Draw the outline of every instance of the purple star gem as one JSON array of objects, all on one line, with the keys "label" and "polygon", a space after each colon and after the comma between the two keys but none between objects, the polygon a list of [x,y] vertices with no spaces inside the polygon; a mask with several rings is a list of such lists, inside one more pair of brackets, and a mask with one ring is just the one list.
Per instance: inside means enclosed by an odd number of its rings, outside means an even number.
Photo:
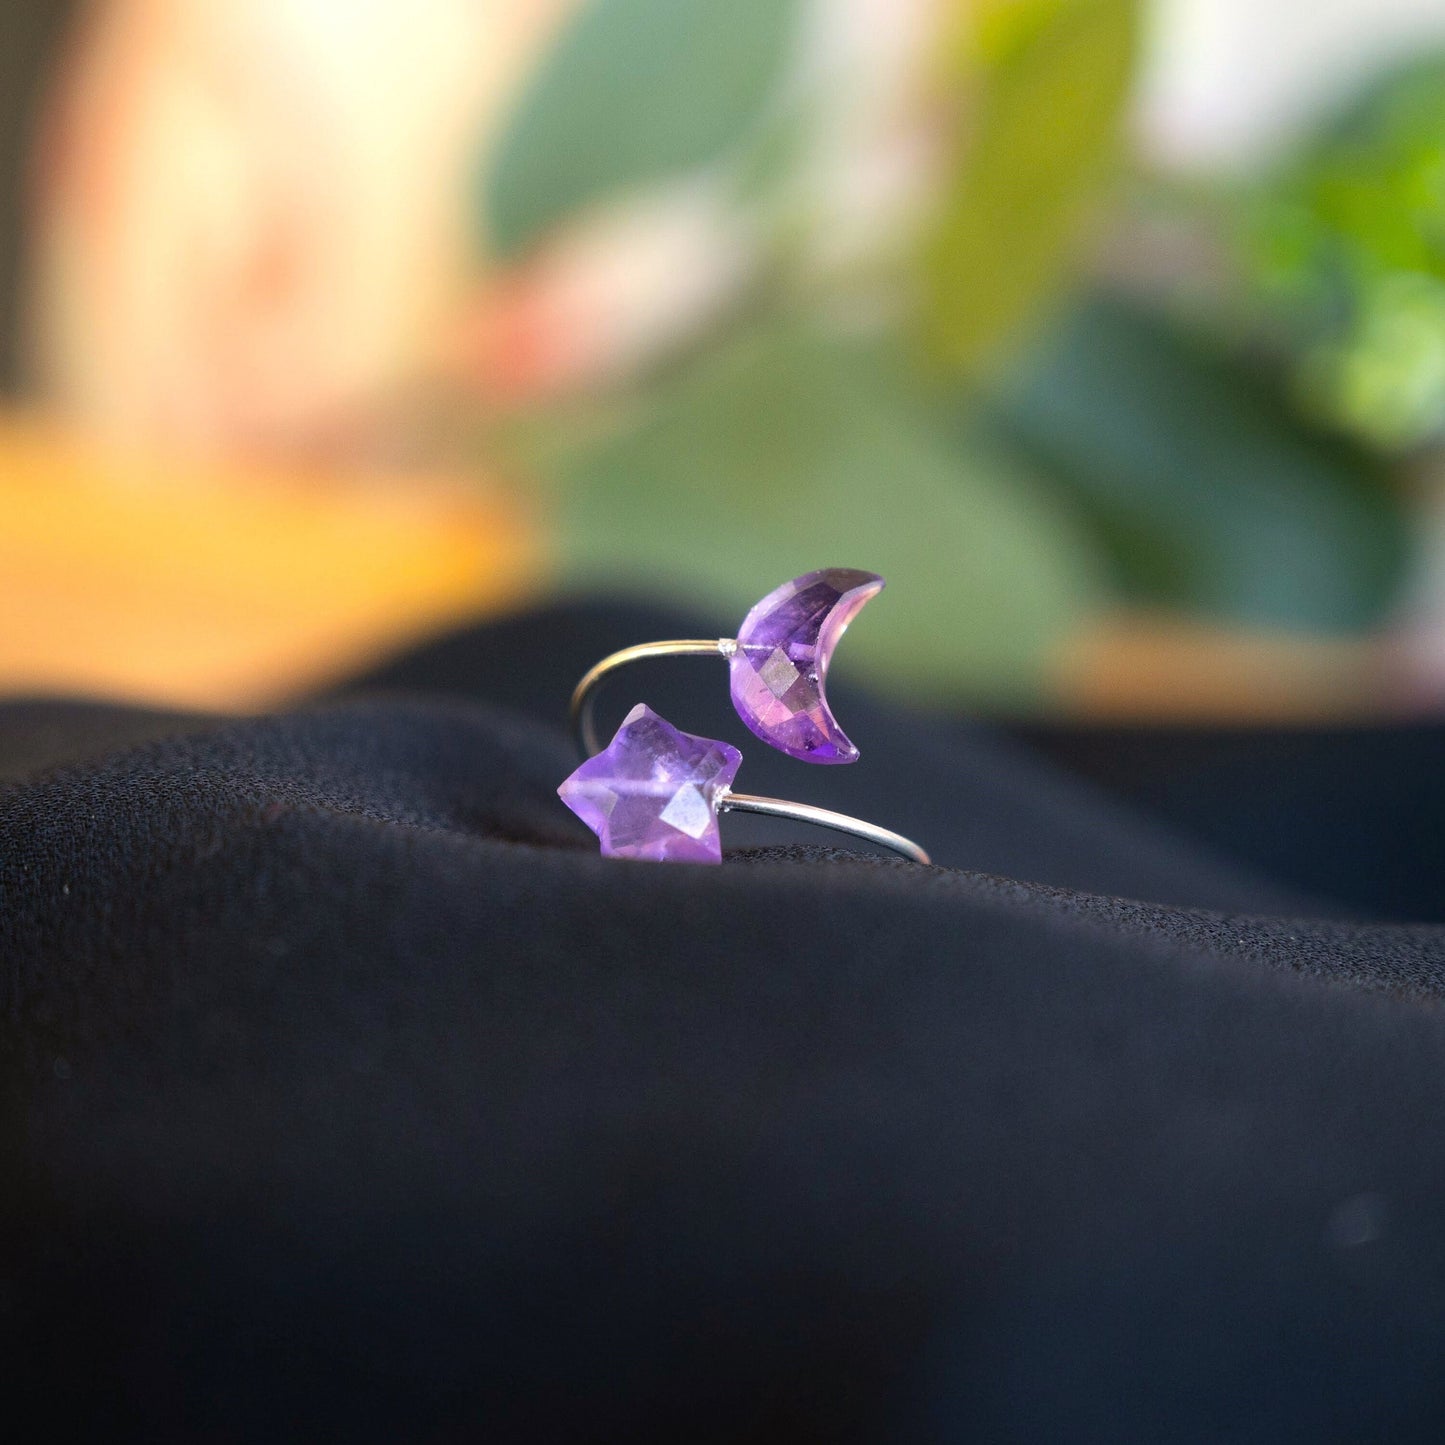
[{"label": "purple star gem", "polygon": [[790,581],[767,595],[749,612],[739,632],[730,665],[732,701],[742,720],[759,738],[795,758],[812,763],[841,764],[857,761],[858,750],[842,731],[827,706],[824,689],[830,657],[855,614],[885,586],[883,577],[866,571],[834,568],[816,571]]},{"label": "purple star gem", "polygon": [[630,712],[606,749],[577,768],[557,790],[564,803],[598,835],[603,855],[657,861],[722,862],[717,818],[718,802],[730,787],[742,760],[740,752],[727,744],[681,732],[642,703]]}]

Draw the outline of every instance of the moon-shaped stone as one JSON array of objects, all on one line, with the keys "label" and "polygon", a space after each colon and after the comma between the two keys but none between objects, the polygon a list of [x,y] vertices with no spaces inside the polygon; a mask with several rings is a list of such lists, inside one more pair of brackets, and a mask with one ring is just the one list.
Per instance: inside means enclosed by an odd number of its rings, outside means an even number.
[{"label": "moon-shaped stone", "polygon": [[831,715],[825,696],[825,681],[832,653],[857,612],[886,585],[882,576],[861,570],[832,568],[818,570],[785,583],[758,602],[744,620],[730,664],[731,697],[742,722],[763,741],[795,758],[817,764],[854,763],[860,754]]}]

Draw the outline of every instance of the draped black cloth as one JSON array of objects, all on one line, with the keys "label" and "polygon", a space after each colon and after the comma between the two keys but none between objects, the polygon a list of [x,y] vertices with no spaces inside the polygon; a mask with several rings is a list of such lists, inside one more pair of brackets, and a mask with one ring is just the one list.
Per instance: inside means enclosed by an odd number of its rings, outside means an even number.
[{"label": "draped black cloth", "polygon": [[644,699],[680,727],[742,745],[741,788],[830,805],[918,837],[939,864],[926,869],[767,820],[727,817],[722,868],[606,861],[554,792],[574,762],[561,722],[575,676],[612,647],[708,627],[629,606],[565,607],[438,641],[334,696],[277,716],[225,720],[36,700],[0,706],[0,1325],[6,1410],[58,1439],[1437,1441],[1445,1437],[1445,799],[1440,730],[1226,735],[1000,728],[914,715],[835,686],[834,708],[864,754],[856,768],[810,768],[769,752],[730,717],[723,666],[689,659],[639,668],[608,687],[604,719]]}]

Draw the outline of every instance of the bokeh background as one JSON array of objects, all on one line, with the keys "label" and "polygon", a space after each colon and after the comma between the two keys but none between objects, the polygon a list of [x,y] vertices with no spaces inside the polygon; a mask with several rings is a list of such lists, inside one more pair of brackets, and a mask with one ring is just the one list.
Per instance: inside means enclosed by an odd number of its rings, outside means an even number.
[{"label": "bokeh background", "polygon": [[823,564],[871,567],[892,585],[845,649],[851,674],[921,704],[1028,715],[1293,721],[1439,714],[1445,700],[1445,8],[1434,0],[112,0],[0,0],[0,603],[0,692],[65,691],[233,709],[269,707],[433,632],[568,593],[606,589],[679,601],[722,631],[781,579]]}]

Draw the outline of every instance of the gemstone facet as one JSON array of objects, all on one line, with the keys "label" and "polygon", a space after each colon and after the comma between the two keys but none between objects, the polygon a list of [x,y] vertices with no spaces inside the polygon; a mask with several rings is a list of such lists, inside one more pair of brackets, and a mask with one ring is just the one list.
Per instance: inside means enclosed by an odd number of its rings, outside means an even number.
[{"label": "gemstone facet", "polygon": [[607,748],[578,767],[557,790],[564,803],[598,835],[603,855],[656,861],[721,862],[721,847],[717,821],[718,804],[733,782],[742,760],[740,751],[725,743],[681,732],[642,703],[630,712]]},{"label": "gemstone facet", "polygon": [[730,657],[731,698],[743,722],[760,738],[796,759],[821,764],[854,763],[860,754],[835,721],[827,705],[824,688],[831,655],[855,614],[886,585],[882,576],[861,570],[833,568],[816,571],[795,579],[769,593],[748,614],[737,636],[737,647]]}]

